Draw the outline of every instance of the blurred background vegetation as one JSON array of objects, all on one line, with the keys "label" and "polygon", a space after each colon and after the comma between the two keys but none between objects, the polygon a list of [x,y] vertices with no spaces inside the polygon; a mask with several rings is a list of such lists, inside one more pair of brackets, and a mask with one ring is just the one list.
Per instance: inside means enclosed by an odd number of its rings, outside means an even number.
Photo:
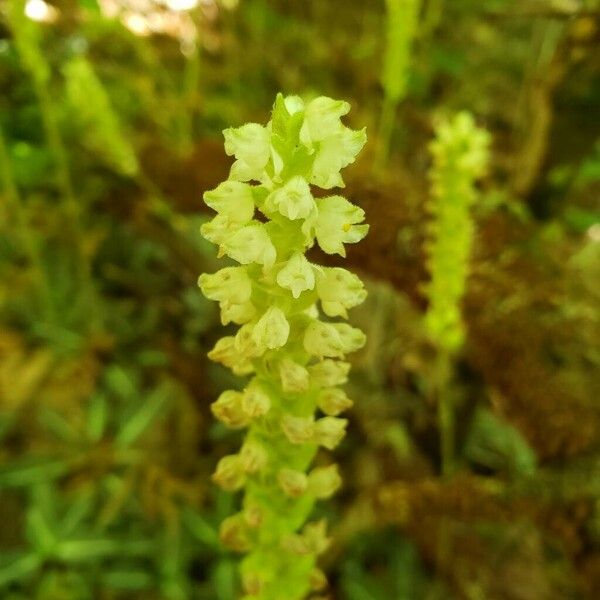
[{"label": "blurred background vegetation", "polygon": [[[0,598],[9,600],[162,599],[234,600],[240,597],[235,556],[220,546],[217,524],[235,509],[236,499],[215,489],[208,479],[219,457],[239,447],[238,436],[212,420],[208,406],[231,383],[229,374],[205,358],[222,329],[216,310],[195,287],[199,273],[218,269],[214,249],[199,238],[199,225],[206,219],[201,194],[225,178],[229,167],[219,134],[224,127],[265,121],[276,91],[350,99],[353,127],[367,126],[369,142],[362,158],[349,170],[346,194],[366,211],[372,231],[363,243],[349,250],[348,265],[368,281],[369,299],[352,317],[368,334],[368,345],[354,361],[352,426],[337,455],[346,481],[342,493],[318,509],[331,521],[334,543],[324,558],[332,600],[548,600],[600,598],[600,3],[591,0],[131,0],[1,0],[0,21]],[[426,243],[431,230],[431,144],[437,122],[465,109],[491,134],[490,163],[470,209],[473,242],[465,293],[459,309],[465,329],[459,346],[450,353],[428,333],[425,316],[428,309]],[[451,424],[439,416],[441,397],[452,412]],[[454,244],[458,257],[464,240],[457,233]]]}]

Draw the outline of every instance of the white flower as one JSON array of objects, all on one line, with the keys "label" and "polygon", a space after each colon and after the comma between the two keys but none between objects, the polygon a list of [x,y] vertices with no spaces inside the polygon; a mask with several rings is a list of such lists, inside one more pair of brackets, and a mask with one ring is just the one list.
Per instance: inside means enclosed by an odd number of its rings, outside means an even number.
[{"label": "white flower", "polygon": [[252,338],[259,347],[263,346],[269,349],[275,349],[284,346],[287,341],[290,331],[290,327],[283,311],[280,308],[272,306],[266,311],[255,325],[252,331]]},{"label": "white flower", "polygon": [[234,156],[237,160],[232,169],[232,175],[237,175],[233,178],[243,181],[254,179],[260,179],[270,157],[270,133],[268,129],[256,123],[249,123],[237,128],[231,128],[224,130],[225,148],[227,155]]},{"label": "white flower", "polygon": [[277,211],[291,220],[307,218],[315,209],[315,202],[310,191],[310,187],[304,178],[300,176],[294,176],[281,187],[273,191],[267,198],[265,204],[265,208],[270,211]]},{"label": "white flower", "polygon": [[340,120],[342,116],[348,113],[350,109],[349,103],[332,99],[327,97],[321,96],[309,102],[305,109],[305,115],[303,124],[300,133],[300,139],[303,144],[308,146],[315,142],[320,141],[338,132],[342,125]]},{"label": "white flower", "polygon": [[344,243],[356,243],[365,237],[369,229],[369,225],[357,225],[364,220],[364,211],[341,196],[331,196],[318,201],[318,214],[314,220],[308,227],[314,227],[316,238],[319,245],[327,254],[336,254],[346,257]]},{"label": "white flower", "polygon": [[277,283],[282,287],[290,290],[294,298],[298,298],[303,291],[313,289],[315,284],[315,280],[314,269],[302,253],[296,253],[289,259],[284,267],[279,272],[277,276]]},{"label": "white flower", "polygon": [[234,304],[243,304],[250,300],[252,289],[251,279],[248,275],[245,267],[226,267],[213,274],[201,274],[198,280],[198,284],[204,294],[208,299],[221,302],[228,302]]},{"label": "white flower", "polygon": [[253,217],[255,208],[251,186],[242,182],[228,180],[222,183],[213,190],[205,192],[203,198],[206,204],[218,213],[227,216],[230,220],[245,223],[250,221]]},{"label": "white flower", "polygon": [[242,264],[258,263],[270,268],[275,263],[276,257],[276,250],[263,224],[258,223],[243,227],[227,237],[221,244],[222,251],[230,257]]},{"label": "white flower", "polygon": [[344,183],[339,171],[352,163],[366,142],[366,134],[364,129],[356,131],[342,126],[336,134],[326,138],[321,142],[312,167],[310,182],[327,190],[333,187],[343,187]]},{"label": "white flower", "polygon": [[358,276],[345,269],[336,267],[337,268],[323,268],[319,273],[317,279],[316,289],[322,304],[322,307],[325,314],[331,317],[341,316],[347,319],[347,310],[360,304],[366,299],[367,293],[362,282]]}]

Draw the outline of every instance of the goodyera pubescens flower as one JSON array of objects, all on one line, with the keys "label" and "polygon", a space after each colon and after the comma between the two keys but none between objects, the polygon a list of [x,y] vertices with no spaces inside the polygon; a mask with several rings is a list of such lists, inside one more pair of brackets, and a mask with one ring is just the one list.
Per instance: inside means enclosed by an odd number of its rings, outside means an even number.
[{"label": "goodyera pubescens flower", "polygon": [[241,512],[223,521],[220,539],[231,549],[247,553],[240,567],[246,600],[299,600],[324,583],[324,576],[315,566],[316,556],[328,546],[324,522],[305,525],[316,499],[329,498],[342,483],[336,464],[310,468],[319,447],[334,450],[345,434],[347,420],[338,416],[353,404],[339,386],[346,382],[350,364],[343,361],[346,354],[362,347],[366,338],[360,330],[334,318],[348,318],[348,310],[363,302],[367,294],[359,277],[345,269],[324,267],[311,263],[304,253],[316,243],[325,253],[345,256],[345,245],[360,241],[367,233],[363,210],[337,194],[315,197],[310,186],[328,189],[345,185],[339,171],[351,163],[366,142],[365,130],[350,130],[340,120],[351,108],[346,102],[319,97],[306,104],[299,97],[278,95],[267,126],[251,123],[224,131],[226,154],[235,157],[228,180],[203,195],[207,205],[218,213],[201,228],[203,236],[218,246],[220,255],[233,259],[240,266],[228,266],[215,273],[200,275],[199,284],[206,297],[219,303],[222,323],[239,325],[237,332],[218,341],[208,356],[249,379],[241,391],[225,390],[212,405],[213,415],[231,429],[248,429],[239,453],[221,458],[212,479],[225,490],[245,490]]}]

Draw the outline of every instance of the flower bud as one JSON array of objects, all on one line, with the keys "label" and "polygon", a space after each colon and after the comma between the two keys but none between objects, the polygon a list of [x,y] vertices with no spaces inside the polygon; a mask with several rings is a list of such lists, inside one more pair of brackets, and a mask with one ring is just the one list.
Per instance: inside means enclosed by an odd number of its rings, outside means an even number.
[{"label": "flower bud", "polygon": [[337,464],[333,464],[326,467],[319,467],[312,470],[308,477],[308,491],[317,498],[321,499],[325,499],[330,497],[338,490],[342,483]]},{"label": "flower bud", "polygon": [[260,507],[256,505],[246,506],[243,511],[243,517],[249,528],[256,529],[260,527],[264,520],[264,516],[263,511]]},{"label": "flower bud", "polygon": [[311,572],[310,577],[310,584],[311,590],[317,592],[322,591],[328,587],[328,582],[326,577],[324,573],[319,569],[315,567]]},{"label": "flower bud", "polygon": [[214,189],[210,191],[205,192],[203,196],[204,201],[207,205],[218,213],[227,216],[230,220],[242,223],[248,223],[253,217],[255,208],[251,186],[247,184],[236,181],[225,181]]},{"label": "flower bud", "polygon": [[317,279],[316,289],[320,299],[325,314],[331,317],[341,316],[347,319],[347,310],[360,304],[365,300],[367,293],[362,282],[359,277],[344,269],[335,267],[337,268],[324,268],[320,273]]},{"label": "flower bud", "polygon": [[284,433],[287,438],[292,444],[299,444],[309,442],[313,439],[315,423],[313,417],[298,417],[290,415],[285,415],[281,420],[281,426]]},{"label": "flower bud", "polygon": [[348,423],[347,419],[343,419],[335,417],[324,417],[316,421],[314,425],[314,441],[320,445],[330,450],[334,449],[344,437],[346,428]]},{"label": "flower bud", "polygon": [[314,289],[315,281],[314,269],[302,253],[295,253],[286,264],[279,272],[277,276],[277,281],[278,285],[291,291],[294,298],[298,298],[303,291]]},{"label": "flower bud", "polygon": [[225,326],[232,322],[240,325],[245,324],[252,320],[256,314],[256,310],[254,306],[250,301],[242,304],[232,304],[228,302],[220,302],[220,309],[221,323]]},{"label": "flower bud", "polygon": [[280,470],[277,477],[279,485],[286,495],[293,498],[296,498],[302,495],[305,491],[308,484],[308,480],[306,474],[302,472],[285,468]]},{"label": "flower bud", "polygon": [[311,552],[317,555],[319,555],[326,551],[332,541],[327,536],[327,525],[325,519],[322,519],[316,522],[308,523],[303,529],[302,536]]},{"label": "flower bud", "polygon": [[243,265],[254,263],[262,264],[266,267],[271,267],[275,263],[276,257],[276,250],[263,224],[258,223],[244,226],[226,237],[221,243],[222,252]]},{"label": "flower bud", "polygon": [[337,332],[341,340],[344,353],[350,353],[360,349],[365,345],[366,339],[366,335],[359,329],[351,326],[345,323],[333,323],[332,326]]},{"label": "flower bud", "polygon": [[242,573],[242,586],[245,593],[249,595],[242,600],[256,600],[264,587],[262,582],[260,578],[257,574],[253,573]]},{"label": "flower bud", "polygon": [[267,198],[265,202],[265,209],[272,211],[277,211],[290,220],[301,219],[307,218],[316,208],[315,202],[310,191],[310,187],[304,178],[300,176],[296,176],[292,178],[281,187],[272,192]]},{"label": "flower bud", "polygon": [[268,461],[268,455],[266,450],[263,445],[256,441],[252,440],[247,440],[243,445],[240,451],[240,457],[243,468],[246,473],[253,474],[258,472],[264,469]]},{"label": "flower bud", "polygon": [[270,398],[261,385],[254,381],[243,391],[242,404],[242,409],[246,415],[252,419],[261,417],[268,413],[271,406],[271,402]]},{"label": "flower bud", "polygon": [[341,196],[332,196],[318,200],[318,215],[314,224],[315,233],[318,244],[326,254],[338,254],[343,257],[347,255],[343,243],[356,243],[365,237],[369,229],[369,225],[357,225],[364,220],[364,211]]},{"label": "flower bud", "polygon": [[240,229],[245,224],[238,221],[232,220],[225,215],[217,214],[213,219],[201,225],[200,232],[202,236],[212,243],[220,245],[229,237]]},{"label": "flower bud", "polygon": [[203,274],[199,276],[198,284],[202,292],[208,299],[221,302],[228,302],[234,304],[242,304],[248,302],[251,296],[252,290],[251,280],[247,273],[246,267],[226,267],[213,274]]},{"label": "flower bud", "polygon": [[317,400],[317,405],[322,412],[329,416],[336,416],[348,409],[354,404],[347,396],[344,390],[337,388],[325,388],[320,391]]},{"label": "flower bud", "polygon": [[284,358],[279,364],[279,374],[281,379],[283,391],[287,393],[301,393],[307,391],[309,387],[309,373],[306,368],[299,364],[288,358]]},{"label": "flower bud", "polygon": [[307,327],[304,335],[303,344],[306,351],[315,356],[322,357],[342,357],[344,353],[344,346],[341,338],[337,330],[332,324],[323,322],[318,320],[314,320]]},{"label": "flower bud", "polygon": [[264,345],[259,345],[253,335],[254,325],[249,323],[241,327],[236,334],[234,340],[235,348],[240,355],[248,359],[259,357],[265,352],[266,348]]},{"label": "flower bud", "polygon": [[243,408],[243,397],[241,393],[233,390],[227,390],[220,394],[219,398],[211,404],[211,411],[216,418],[232,429],[237,429],[245,427],[249,422],[249,417]]},{"label": "flower bud", "polygon": [[348,380],[348,375],[350,368],[350,363],[326,359],[318,363],[308,367],[311,379],[316,386],[323,387],[331,387],[345,384]]},{"label": "flower bud", "polygon": [[247,375],[253,371],[253,367],[246,356],[241,355],[235,346],[235,338],[231,336],[227,336],[217,341],[214,347],[207,355],[209,359],[222,364],[231,369],[236,375]]},{"label": "flower bud", "polygon": [[229,455],[220,459],[214,474],[212,476],[213,481],[227,491],[234,491],[240,489],[245,484],[246,478],[242,462],[239,455]]},{"label": "flower bud", "polygon": [[226,518],[220,525],[219,536],[222,543],[226,548],[236,552],[246,552],[251,549],[251,544],[249,536],[248,527],[244,520],[242,515],[237,514]]},{"label": "flower bud", "polygon": [[252,337],[258,347],[265,347],[269,349],[275,349],[284,346],[287,341],[290,330],[289,324],[282,310],[278,307],[272,306],[265,312],[253,328]]}]

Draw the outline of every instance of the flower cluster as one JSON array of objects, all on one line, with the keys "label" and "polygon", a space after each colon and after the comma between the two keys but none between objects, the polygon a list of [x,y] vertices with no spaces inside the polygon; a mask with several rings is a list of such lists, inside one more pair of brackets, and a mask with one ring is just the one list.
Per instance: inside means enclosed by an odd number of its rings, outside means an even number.
[{"label": "flower cluster", "polygon": [[471,114],[462,111],[449,120],[441,121],[436,130],[436,137],[430,146],[433,157],[433,166],[430,173],[432,184],[432,199],[429,205],[431,220],[429,224],[429,238],[427,246],[428,268],[431,278],[425,289],[429,302],[426,321],[430,334],[438,346],[449,352],[453,352],[461,346],[464,335],[460,304],[465,288],[474,233],[473,219],[470,210],[477,197],[475,183],[486,171],[488,160],[489,133],[483,129],[478,128]]},{"label": "flower cluster", "polygon": [[365,334],[345,322],[332,321],[363,301],[367,295],[360,278],[345,269],[323,267],[309,262],[305,252],[316,243],[325,253],[345,256],[345,244],[359,242],[367,233],[363,210],[339,195],[313,197],[311,184],[327,190],[344,185],[340,171],[354,161],[366,140],[365,130],[350,130],[340,120],[349,110],[349,103],[320,96],[306,104],[299,97],[278,95],[267,126],[252,123],[224,131],[226,153],[235,158],[228,180],[204,195],[205,202],[218,214],[202,227],[202,234],[238,265],[200,276],[199,285],[207,298],[219,302],[222,323],[240,325],[235,335],[222,337],[208,355],[229,368],[237,375],[250,377],[242,390],[225,390],[212,406],[214,416],[232,429],[248,429],[239,453],[221,458],[212,477],[225,490],[245,489],[242,510],[222,523],[221,538],[228,547],[247,554],[242,563],[242,580],[247,600],[299,600],[326,584],[324,576],[315,566],[316,558],[328,545],[324,522],[305,524],[315,500],[330,497],[342,483],[336,464],[311,467],[318,448],[334,449],[343,438],[348,421],[338,416],[353,404],[341,387],[347,381],[349,366],[343,357],[365,345]]}]

